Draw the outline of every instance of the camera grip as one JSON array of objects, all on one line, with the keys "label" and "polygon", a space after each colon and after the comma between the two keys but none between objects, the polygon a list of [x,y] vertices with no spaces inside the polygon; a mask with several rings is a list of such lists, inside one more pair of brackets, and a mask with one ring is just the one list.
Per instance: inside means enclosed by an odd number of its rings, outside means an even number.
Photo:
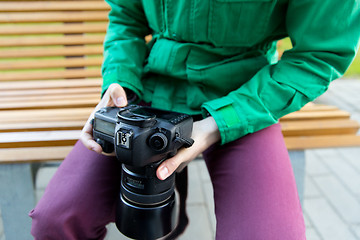
[{"label": "camera grip", "polygon": [[113,144],[106,143],[104,140],[98,138],[94,141],[100,145],[103,151],[103,152],[107,153],[111,153],[114,152],[114,148]]}]

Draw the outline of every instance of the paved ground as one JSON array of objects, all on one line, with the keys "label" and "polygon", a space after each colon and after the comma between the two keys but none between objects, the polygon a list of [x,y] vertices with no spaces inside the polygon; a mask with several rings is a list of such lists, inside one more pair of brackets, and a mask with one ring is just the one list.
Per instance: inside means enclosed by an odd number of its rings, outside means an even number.
[{"label": "paved ground", "polygon": [[[335,149],[319,149],[306,151],[306,169],[305,198],[303,206],[307,231],[307,240],[360,240],[360,148],[339,148]],[[185,233],[179,240],[189,240],[196,239],[209,240],[214,239],[215,220],[213,212],[212,187],[204,163],[196,160],[189,165],[189,188],[188,209],[190,224]],[[336,105],[351,112],[354,119],[360,120],[360,80],[343,80],[334,82],[328,92],[316,101]],[[39,170],[37,180],[37,197],[41,196],[43,190],[54,171],[55,167],[45,167]],[[127,239],[120,235],[114,226],[110,225],[106,240]],[[0,240],[5,240],[0,217]]]},{"label": "paved ground", "polygon": [[[360,240],[360,148],[339,148],[337,149],[323,149],[307,151],[305,194],[305,201],[303,206],[307,228],[308,240],[315,240],[319,239],[326,240],[338,239],[351,240]],[[352,79],[335,81],[326,93],[316,101],[322,103],[332,104],[337,106],[352,113],[352,118],[360,122],[360,80],[353,80]]]}]

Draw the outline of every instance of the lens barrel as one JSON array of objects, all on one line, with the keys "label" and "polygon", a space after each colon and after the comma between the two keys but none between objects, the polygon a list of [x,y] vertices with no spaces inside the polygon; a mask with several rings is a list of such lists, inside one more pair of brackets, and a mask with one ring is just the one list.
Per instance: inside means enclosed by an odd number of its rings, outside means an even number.
[{"label": "lens barrel", "polygon": [[156,170],[160,162],[143,167],[134,167],[122,164],[122,170],[121,187],[116,216],[116,227],[126,236],[135,239],[156,239],[164,236],[171,232],[175,227],[176,203],[175,205],[174,177],[173,175],[163,181],[159,180],[156,176]]},{"label": "lens barrel", "polygon": [[118,204],[117,210],[116,225],[120,232],[126,236],[133,239],[146,240],[154,240],[162,237],[170,233],[175,227],[175,214],[176,216],[175,198],[174,193],[169,199],[161,205],[155,206],[141,206],[130,203],[120,194],[120,200]]}]

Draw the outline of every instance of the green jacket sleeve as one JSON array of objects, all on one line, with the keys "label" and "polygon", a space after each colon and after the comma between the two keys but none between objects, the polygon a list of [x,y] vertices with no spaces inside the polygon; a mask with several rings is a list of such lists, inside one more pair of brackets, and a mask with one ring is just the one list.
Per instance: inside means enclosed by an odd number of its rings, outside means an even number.
[{"label": "green jacket sleeve", "polygon": [[291,112],[299,110],[302,106],[316,98],[326,91],[330,82],[344,74],[357,52],[360,35],[360,0],[344,0],[340,5],[338,1],[290,0],[286,17],[286,28],[293,45],[292,49],[286,52],[278,63],[264,67],[253,78],[236,90],[224,97],[207,102],[202,105],[204,113],[210,113],[218,124],[223,144],[237,139],[249,133],[258,131],[277,122],[279,118]]},{"label": "green jacket sleeve", "polygon": [[141,82],[142,69],[147,49],[144,37],[150,33],[141,2],[140,0],[105,0],[110,5],[111,9],[109,13],[109,23],[104,42],[104,58],[102,68],[103,83],[102,88],[102,95],[111,83],[118,83],[122,86],[131,90],[140,97],[141,97],[143,89]]}]

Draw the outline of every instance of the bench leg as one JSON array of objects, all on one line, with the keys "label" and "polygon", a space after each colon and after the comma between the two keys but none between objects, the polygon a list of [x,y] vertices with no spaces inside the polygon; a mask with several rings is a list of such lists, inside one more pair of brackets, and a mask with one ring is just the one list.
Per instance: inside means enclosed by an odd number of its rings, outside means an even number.
[{"label": "bench leg", "polygon": [[294,173],[297,187],[300,201],[301,205],[303,206],[304,197],[305,177],[305,151],[303,150],[299,150],[295,151],[289,151],[290,158]]},{"label": "bench leg", "polygon": [[35,204],[33,179],[32,174],[31,166],[28,162],[23,164],[0,164],[0,204],[3,221],[5,238],[8,239],[33,239],[30,234],[31,222],[28,212],[33,208]]}]

